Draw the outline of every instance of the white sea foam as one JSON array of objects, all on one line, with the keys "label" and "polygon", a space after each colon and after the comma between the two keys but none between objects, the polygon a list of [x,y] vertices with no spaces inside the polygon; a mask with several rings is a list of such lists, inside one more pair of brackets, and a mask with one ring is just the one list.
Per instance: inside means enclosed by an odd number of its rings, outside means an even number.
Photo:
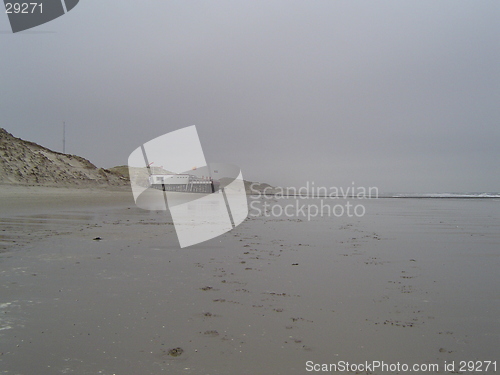
[{"label": "white sea foam", "polygon": [[400,194],[395,194],[391,197],[398,198],[500,198],[500,193],[402,193]]}]

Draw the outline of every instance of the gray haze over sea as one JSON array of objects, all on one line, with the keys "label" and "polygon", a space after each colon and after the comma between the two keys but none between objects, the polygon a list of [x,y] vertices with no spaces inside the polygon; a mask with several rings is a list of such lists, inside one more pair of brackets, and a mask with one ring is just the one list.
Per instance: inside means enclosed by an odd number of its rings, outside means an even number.
[{"label": "gray haze over sea", "polygon": [[129,153],[152,138],[193,124],[197,126],[207,161],[233,163],[241,167],[245,179],[284,186],[304,186],[308,180],[319,186],[377,186],[380,192],[495,192],[500,190],[500,144],[500,2],[491,1],[311,1],[147,1],[136,2],[83,0],[67,15],[25,33],[11,34],[7,16],[0,13],[0,126],[19,137],[62,152],[62,122],[66,121],[66,152],[86,157],[102,168],[126,164]]}]

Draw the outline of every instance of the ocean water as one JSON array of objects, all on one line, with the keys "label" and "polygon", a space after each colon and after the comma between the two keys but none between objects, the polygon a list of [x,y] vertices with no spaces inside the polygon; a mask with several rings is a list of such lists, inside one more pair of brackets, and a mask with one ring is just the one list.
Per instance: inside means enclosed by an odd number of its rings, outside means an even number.
[{"label": "ocean water", "polygon": [[397,193],[384,195],[385,197],[402,198],[458,198],[456,199],[463,198],[500,198],[500,193],[496,192],[484,192],[480,193],[476,192],[472,192],[468,193]]}]

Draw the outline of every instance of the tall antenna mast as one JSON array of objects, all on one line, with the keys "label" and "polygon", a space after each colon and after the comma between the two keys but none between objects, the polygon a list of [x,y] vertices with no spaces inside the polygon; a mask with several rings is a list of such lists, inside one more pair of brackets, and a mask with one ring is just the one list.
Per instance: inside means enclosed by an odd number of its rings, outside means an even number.
[{"label": "tall antenna mast", "polygon": [[65,131],[66,125],[65,127],[65,122],[63,122],[63,153],[65,153]]}]

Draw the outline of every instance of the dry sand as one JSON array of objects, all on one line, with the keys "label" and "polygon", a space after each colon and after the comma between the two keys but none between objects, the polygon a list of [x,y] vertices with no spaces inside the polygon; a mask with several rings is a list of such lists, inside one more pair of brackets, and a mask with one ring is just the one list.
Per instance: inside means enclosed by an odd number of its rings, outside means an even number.
[{"label": "dry sand", "polygon": [[[179,248],[173,227],[164,213],[143,211],[135,208],[129,191],[1,187],[0,192],[0,233],[4,252],[0,256],[2,280],[0,298],[0,374],[306,374],[306,361],[321,363],[381,361],[388,363],[437,363],[444,372],[443,361],[496,360],[500,366],[500,302],[498,292],[500,281],[500,200],[470,200],[384,199],[365,201],[366,215],[360,218],[286,218],[260,217],[247,219],[242,225],[218,238],[183,250]],[[382,370],[362,373],[387,374]],[[293,200],[275,201],[286,205]]]}]

